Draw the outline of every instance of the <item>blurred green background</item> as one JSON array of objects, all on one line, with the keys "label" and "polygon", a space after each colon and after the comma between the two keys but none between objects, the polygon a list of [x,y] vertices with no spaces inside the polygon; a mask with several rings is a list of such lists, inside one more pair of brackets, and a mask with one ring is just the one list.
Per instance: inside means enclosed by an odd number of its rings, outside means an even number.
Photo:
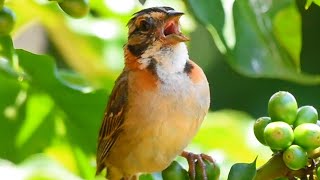
[{"label": "blurred green background", "polygon": [[[133,13],[143,8],[154,6],[170,6],[187,14],[181,18],[182,30],[192,39],[188,44],[190,57],[204,69],[210,84],[212,97],[210,111],[198,134],[189,146],[188,150],[210,154],[220,165],[222,169],[221,179],[225,179],[232,164],[239,162],[252,162],[258,155],[258,166],[266,162],[272,153],[268,148],[261,145],[254,137],[252,127],[254,119],[267,115],[267,102],[271,95],[280,90],[290,91],[296,98],[299,105],[312,105],[318,109],[320,105],[320,63],[319,59],[320,41],[320,8],[313,4],[305,11],[305,1],[301,0],[187,0],[147,0],[143,6],[137,0],[90,0],[90,13],[86,17],[79,19],[71,18],[61,10],[56,2],[44,0],[6,0],[4,4],[15,12],[17,22],[11,36],[0,36],[0,179],[20,180],[69,179],[104,179],[100,177],[94,177],[95,169],[95,158],[97,137],[104,110],[115,79],[123,69],[123,53],[122,48],[127,38],[126,24]],[[185,159],[177,159],[186,166]],[[154,179],[162,179],[155,174]]]}]

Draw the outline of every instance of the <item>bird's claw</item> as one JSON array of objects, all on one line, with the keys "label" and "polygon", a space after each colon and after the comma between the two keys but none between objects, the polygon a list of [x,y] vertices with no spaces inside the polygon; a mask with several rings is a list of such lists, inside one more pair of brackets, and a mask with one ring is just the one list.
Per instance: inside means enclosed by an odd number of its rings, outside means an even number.
[{"label": "bird's claw", "polygon": [[201,169],[201,173],[203,178],[203,180],[208,180],[206,169],[206,165],[203,160],[206,160],[212,163],[214,163],[214,161],[211,156],[202,153],[200,154],[196,154],[189,152],[183,151],[181,155],[182,156],[186,158],[188,162],[189,170],[189,176],[191,180],[195,180],[196,176],[196,164],[198,163]]}]

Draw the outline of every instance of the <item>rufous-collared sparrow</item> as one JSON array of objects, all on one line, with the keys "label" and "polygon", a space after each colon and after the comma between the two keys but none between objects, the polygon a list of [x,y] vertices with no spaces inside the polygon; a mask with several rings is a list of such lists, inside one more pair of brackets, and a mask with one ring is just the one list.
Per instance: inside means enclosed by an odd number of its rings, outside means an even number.
[{"label": "rufous-collared sparrow", "polygon": [[190,156],[184,149],[196,134],[208,110],[210,101],[210,94],[207,79],[201,68],[189,59],[187,47],[185,43],[189,39],[180,32],[179,20],[183,13],[176,11],[170,7],[155,7],[138,11],[128,23],[128,43],[124,46],[125,60],[125,67],[116,82],[108,103],[104,116],[99,135],[97,157],[97,175],[106,167],[108,180],[131,179],[136,179],[140,173],[144,172],[148,173],[160,171],[168,167],[177,155]]}]

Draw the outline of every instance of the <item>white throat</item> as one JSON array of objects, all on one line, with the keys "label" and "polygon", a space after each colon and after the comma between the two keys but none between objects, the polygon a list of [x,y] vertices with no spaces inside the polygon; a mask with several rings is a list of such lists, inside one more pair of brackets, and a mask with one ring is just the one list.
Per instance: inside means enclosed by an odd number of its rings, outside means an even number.
[{"label": "white throat", "polygon": [[153,48],[148,48],[141,56],[139,60],[140,64],[141,62],[140,68],[143,69],[147,67],[150,63],[152,60],[157,62],[156,64],[156,68],[157,72],[162,73],[173,73],[182,72],[184,69],[186,63],[189,58],[188,51],[185,43],[177,43],[179,44],[163,47],[162,48],[162,44],[159,42],[155,42],[151,47]]}]

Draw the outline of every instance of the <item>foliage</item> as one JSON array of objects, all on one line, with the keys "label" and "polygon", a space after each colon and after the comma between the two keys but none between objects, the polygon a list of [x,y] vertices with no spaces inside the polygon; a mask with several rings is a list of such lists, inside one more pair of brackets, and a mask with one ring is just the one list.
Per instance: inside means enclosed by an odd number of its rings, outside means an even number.
[{"label": "foliage", "polygon": [[308,9],[312,3],[314,3],[320,6],[320,1],[318,0],[307,0],[305,6],[306,9]]},{"label": "foliage", "polygon": [[[256,77],[260,77],[279,78],[309,84],[318,84],[320,81],[320,75],[311,75],[301,72],[300,66],[301,34],[301,20],[294,0],[287,0],[275,3],[260,0],[252,1],[234,1],[233,5],[230,1],[207,1],[185,0],[198,20],[205,25],[215,40],[220,51],[226,54],[228,62],[235,70],[246,75]],[[217,11],[212,11],[213,8]]]},{"label": "foliage", "polygon": [[230,170],[229,177],[228,175],[228,180],[244,180],[253,179],[255,177],[256,173],[256,160],[255,158],[254,162],[250,163],[238,163],[232,166]]},{"label": "foliage", "polygon": [[[125,12],[112,1],[90,0],[90,13],[82,19],[73,19],[61,10],[58,3],[53,1],[14,0],[0,1],[0,8],[5,7],[16,13],[15,25],[11,35],[0,35],[0,159],[0,179],[10,178],[35,180],[44,179],[94,179],[97,135],[109,93],[113,86],[113,82],[123,67],[122,46],[126,40],[126,30],[125,25],[134,11],[152,5],[167,5],[186,12],[186,18],[182,25],[186,33],[190,35],[192,40],[189,45],[190,55],[206,72],[210,82],[215,71],[214,67],[221,70],[217,60],[221,52],[227,63],[238,73],[236,77],[246,76],[252,78],[275,78],[305,85],[315,85],[320,83],[320,76],[302,70],[301,52],[304,46],[301,29],[304,24],[296,2],[292,0],[286,0],[279,2],[256,0],[252,1],[190,0],[173,2],[164,0],[162,2],[139,0],[144,6],[139,5],[137,0],[129,0],[124,8],[128,7]],[[213,90],[213,107],[220,103],[219,97],[228,96],[232,98],[232,104],[241,103],[243,112],[237,110],[222,110],[209,113],[201,129],[188,149],[194,151],[207,152],[215,158],[221,166],[221,178],[226,180],[231,164],[238,162],[250,162],[259,154],[258,160],[248,164],[243,163],[232,166],[228,179],[238,176],[235,174],[241,171],[244,178],[252,178],[255,173],[255,165],[260,166],[265,163],[271,154],[266,147],[259,145],[252,132],[252,117],[246,113],[259,104],[254,97],[255,104],[249,107],[239,97],[232,97],[230,91],[237,92],[237,87],[225,88],[223,93]],[[270,163],[285,170],[281,173],[289,172],[275,155],[264,167],[271,168]],[[141,179],[161,179],[160,172],[150,175],[143,175]],[[312,8],[311,2],[319,4],[316,0],[308,0],[304,6]],[[185,160],[177,159],[184,169],[186,166]],[[223,81],[227,82],[229,78],[221,74]],[[213,86],[224,86],[214,81]],[[253,95],[254,90],[250,89],[248,94]],[[225,109],[234,108],[233,106],[224,106]],[[259,168],[257,173],[263,174]],[[260,108],[253,111],[259,112]]]}]

